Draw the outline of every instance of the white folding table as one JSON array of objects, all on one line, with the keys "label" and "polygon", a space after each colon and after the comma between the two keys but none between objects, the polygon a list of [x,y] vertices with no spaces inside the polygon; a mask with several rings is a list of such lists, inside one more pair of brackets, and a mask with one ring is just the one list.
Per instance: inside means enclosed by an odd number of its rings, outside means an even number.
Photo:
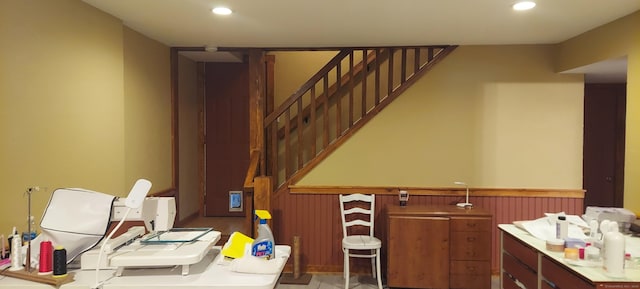
[{"label": "white folding table", "polygon": [[[215,245],[199,263],[191,265],[188,275],[182,275],[182,266],[175,266],[160,268],[133,268],[125,270],[120,278],[115,276],[115,270],[100,270],[100,280],[106,280],[102,288],[110,289],[154,288],[175,289],[179,288],[192,289],[217,288],[246,289],[270,289],[274,288],[291,252],[290,246],[282,245],[276,245],[276,258],[285,258],[278,270],[278,274],[260,274],[240,273],[231,271],[229,267],[224,265],[220,261],[223,257],[220,253],[221,247]],[[71,270],[75,275],[74,281],[61,286],[62,289],[90,289],[95,283],[95,270]],[[13,278],[0,275],[0,289],[52,289],[51,285]]]}]

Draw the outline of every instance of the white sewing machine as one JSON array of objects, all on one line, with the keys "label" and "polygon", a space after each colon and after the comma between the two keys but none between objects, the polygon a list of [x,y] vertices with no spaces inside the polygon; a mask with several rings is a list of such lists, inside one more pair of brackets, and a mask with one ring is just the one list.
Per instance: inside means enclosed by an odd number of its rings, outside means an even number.
[{"label": "white sewing machine", "polygon": [[[220,238],[220,232],[214,231],[210,228],[173,228],[176,212],[175,198],[171,197],[146,197],[143,202],[142,206],[129,212],[125,221],[143,221],[146,227],[136,226],[132,227],[125,233],[109,240],[104,245],[104,251],[99,259],[102,243],[81,255],[81,270],[95,270],[97,266],[101,269],[116,269],[116,276],[121,276],[126,267],[155,267],[182,266],[182,275],[188,275],[190,265],[200,262],[210,249]],[[127,208],[125,199],[120,198],[114,202],[112,209],[112,221],[120,221],[124,215]]]}]

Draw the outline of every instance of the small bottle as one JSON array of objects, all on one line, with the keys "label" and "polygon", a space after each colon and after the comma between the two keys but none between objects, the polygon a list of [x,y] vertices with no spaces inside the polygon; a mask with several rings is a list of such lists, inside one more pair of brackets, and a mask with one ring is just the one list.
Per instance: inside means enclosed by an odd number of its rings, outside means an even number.
[{"label": "small bottle", "polygon": [[558,216],[558,219],[556,223],[556,237],[557,239],[561,239],[563,240],[567,238],[568,234],[568,224],[565,216]]},{"label": "small bottle", "polygon": [[259,224],[257,229],[258,233],[258,237],[254,241],[252,244],[251,254],[254,256],[263,258],[267,259],[271,259],[275,258],[275,244],[273,234],[270,228],[267,223],[267,220],[272,218],[269,212],[265,210],[255,210],[256,217],[259,219]]}]

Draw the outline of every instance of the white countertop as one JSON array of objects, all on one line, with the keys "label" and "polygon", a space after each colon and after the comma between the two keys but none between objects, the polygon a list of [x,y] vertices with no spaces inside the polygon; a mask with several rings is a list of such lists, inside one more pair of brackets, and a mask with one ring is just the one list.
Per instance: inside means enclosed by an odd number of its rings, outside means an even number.
[{"label": "white countertop", "polygon": [[[578,262],[564,260],[564,252],[555,252],[547,250],[545,241],[536,238],[526,231],[511,224],[501,224],[497,226],[502,230],[506,232],[529,245],[541,253],[562,264],[571,270],[581,275],[592,282],[640,282],[640,268],[635,268],[631,269],[625,268],[625,278],[616,278],[608,276],[602,267],[585,266],[589,264]],[[627,236],[626,236],[626,247],[630,248],[631,247],[638,248],[640,245],[640,238]]]},{"label": "white countertop", "polygon": [[[181,266],[148,269],[144,268],[136,269],[126,269],[122,277],[112,277],[115,270],[100,270],[100,280],[107,280],[101,288],[106,289],[158,288],[182,288],[193,289],[216,288],[249,289],[269,289],[274,288],[286,262],[282,262],[277,274],[254,274],[232,272],[229,267],[221,264],[220,246],[214,246],[200,262],[191,266],[189,275],[183,276],[181,272]],[[95,283],[95,270],[73,270],[76,279],[70,283],[62,285],[61,289],[84,289],[91,288]],[[54,286],[4,276],[0,276],[0,288],[33,289],[50,289]],[[282,245],[276,245],[276,258],[288,258],[291,250],[290,246]]]}]

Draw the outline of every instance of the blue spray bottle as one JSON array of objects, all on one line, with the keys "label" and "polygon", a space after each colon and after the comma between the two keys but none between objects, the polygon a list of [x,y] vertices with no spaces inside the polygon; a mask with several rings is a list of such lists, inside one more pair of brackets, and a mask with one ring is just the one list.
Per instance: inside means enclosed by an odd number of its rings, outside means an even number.
[{"label": "blue spray bottle", "polygon": [[275,258],[275,244],[273,234],[270,228],[267,223],[267,220],[272,218],[269,212],[265,210],[255,210],[256,217],[259,219],[259,222],[257,230],[259,234],[252,244],[252,255],[258,257],[267,259],[271,259]]}]

